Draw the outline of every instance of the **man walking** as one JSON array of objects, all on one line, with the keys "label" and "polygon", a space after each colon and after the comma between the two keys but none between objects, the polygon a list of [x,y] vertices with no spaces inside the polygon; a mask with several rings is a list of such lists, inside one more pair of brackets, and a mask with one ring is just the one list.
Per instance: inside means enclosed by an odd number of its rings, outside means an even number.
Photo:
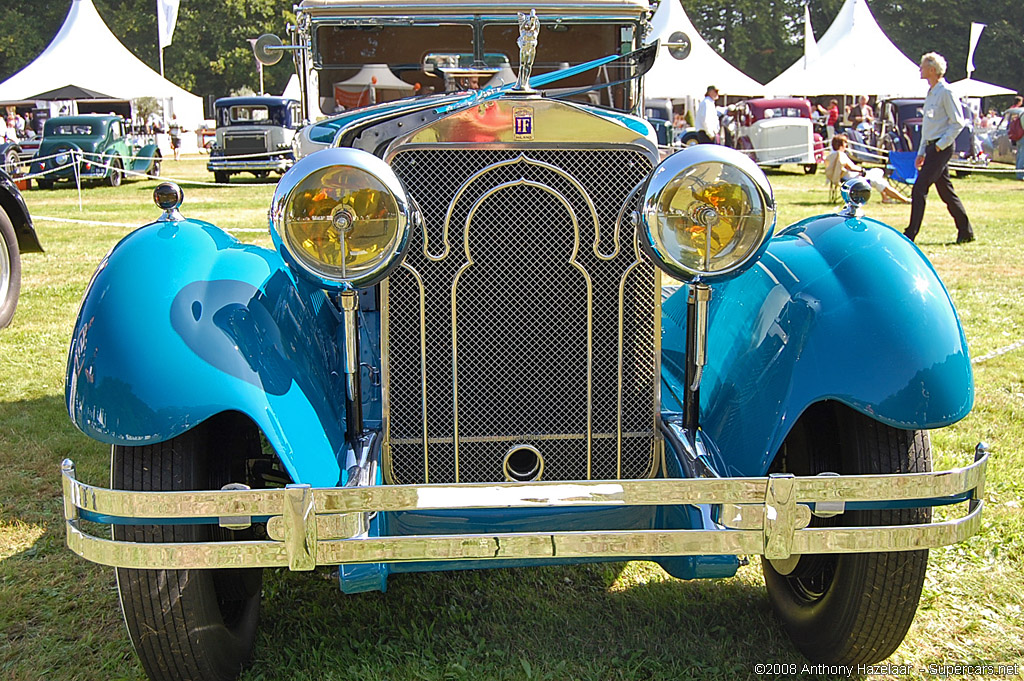
[{"label": "man walking", "polygon": [[952,155],[956,137],[966,125],[959,102],[953,94],[943,77],[946,70],[946,60],[939,54],[932,52],[922,56],[920,64],[921,77],[928,81],[930,87],[924,102],[920,144],[915,163],[918,170],[918,176],[912,190],[912,204],[909,224],[904,234],[913,241],[920,230],[929,189],[934,184],[939,196],[945,204],[957,227],[957,245],[974,241],[974,233],[963,205],[953,189],[948,170],[948,163]]},{"label": "man walking", "polygon": [[716,87],[712,85],[707,88],[706,95],[699,105],[696,118],[697,135],[699,143],[704,144],[715,143],[720,129],[720,123],[715,102],[719,95]]}]

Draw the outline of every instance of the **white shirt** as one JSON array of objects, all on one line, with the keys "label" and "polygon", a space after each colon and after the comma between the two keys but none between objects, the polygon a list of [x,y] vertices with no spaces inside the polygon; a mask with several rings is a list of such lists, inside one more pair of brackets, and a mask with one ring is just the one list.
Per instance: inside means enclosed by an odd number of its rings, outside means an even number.
[{"label": "white shirt", "polygon": [[720,129],[720,125],[715,102],[710,96],[706,96],[701,102],[698,108],[695,124],[699,130],[702,130],[710,136],[713,140],[717,135]]}]

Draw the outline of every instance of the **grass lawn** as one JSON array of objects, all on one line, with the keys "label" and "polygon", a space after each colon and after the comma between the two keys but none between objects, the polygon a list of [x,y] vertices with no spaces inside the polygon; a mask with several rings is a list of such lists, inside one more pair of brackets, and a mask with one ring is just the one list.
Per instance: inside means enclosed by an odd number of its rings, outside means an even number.
[{"label": "grass lawn", "polygon": [[[311,574],[267,571],[256,659],[243,679],[596,679],[729,679],[753,677],[755,663],[804,663],[774,618],[766,598],[757,557],[732,580],[674,581],[652,562],[392,576],[387,594],[342,595],[329,568]],[[131,181],[118,188],[85,188],[82,211],[74,188],[24,193],[46,253],[24,255],[21,300],[12,326],[0,333],[0,561],[0,680],[91,680],[144,679],[124,628],[112,571],[76,558],[65,546],[58,468],[62,458],[73,457],[83,480],[105,485],[110,450],[75,430],[64,408],[63,387],[66,353],[79,301],[98,260],[131,228],[92,223],[144,224],[160,214],[151,199],[154,181]],[[992,446],[983,530],[965,544],[933,551],[920,609],[905,643],[889,661],[921,669],[931,664],[1021,664],[1024,673],[1024,421],[1024,347],[975,364],[976,400],[972,414],[958,424],[931,434],[936,469],[966,464],[978,440]],[[979,357],[1024,338],[1024,181],[975,175],[953,181],[972,219],[978,241],[954,247],[954,224],[933,192],[918,242],[946,282],[963,320],[972,355]],[[250,178],[228,187],[185,186],[184,214],[233,230],[241,240],[269,246],[265,219],[275,185]],[[779,203],[780,225],[830,210],[824,178],[785,170],[769,174]],[[210,181],[203,159],[164,162],[167,177]],[[901,229],[908,221],[909,206],[881,204],[875,196],[866,212]],[[908,678],[934,678],[918,670]]]}]

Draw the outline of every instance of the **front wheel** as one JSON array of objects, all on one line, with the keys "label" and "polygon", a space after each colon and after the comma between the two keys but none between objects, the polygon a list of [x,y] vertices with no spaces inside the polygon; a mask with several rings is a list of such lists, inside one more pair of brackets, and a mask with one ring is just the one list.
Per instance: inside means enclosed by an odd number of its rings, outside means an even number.
[{"label": "front wheel", "polygon": [[107,181],[110,187],[120,187],[122,180],[122,162],[118,159],[113,159],[110,163],[109,176],[108,174]]},{"label": "front wheel", "polygon": [[816,173],[818,168],[817,164],[804,164],[803,166],[804,174],[811,175]]},{"label": "front wheel", "polygon": [[[262,569],[137,570],[117,568],[116,575],[124,617],[133,645],[148,676],[152,681],[185,681],[195,679],[225,681],[235,679],[250,659],[258,621],[262,582]],[[112,460],[112,482],[113,488],[143,491],[217,490],[229,482],[246,482],[247,462],[260,456],[259,432],[244,416],[232,413],[219,415],[177,437],[163,443],[134,447],[114,446]],[[142,542],[203,542],[250,539],[251,530],[235,532],[212,525],[117,526],[114,531],[115,540]]]},{"label": "front wheel", "polygon": [[[761,560],[769,598],[775,611],[797,648],[809,659],[825,664],[872,664],[888,658],[902,642],[914,618],[925,577],[928,550],[891,552],[805,555],[784,561]],[[828,471],[844,474],[878,474],[928,472],[931,468],[929,442],[925,431],[898,430],[841,406],[819,404],[807,412],[788,437],[776,469],[800,475],[814,475]],[[930,522],[931,508],[850,512],[828,519],[813,518],[811,526],[859,526],[914,524]]]},{"label": "front wheel", "polygon": [[20,253],[16,235],[13,225],[6,212],[0,207],[0,329],[7,327],[13,318],[17,304],[21,280]]},{"label": "front wheel", "polygon": [[226,184],[230,182],[230,174],[225,171],[215,171],[214,174],[215,182],[218,184]]},{"label": "front wheel", "polygon": [[161,159],[155,159],[152,164],[149,174],[152,177],[160,177],[161,173]]}]

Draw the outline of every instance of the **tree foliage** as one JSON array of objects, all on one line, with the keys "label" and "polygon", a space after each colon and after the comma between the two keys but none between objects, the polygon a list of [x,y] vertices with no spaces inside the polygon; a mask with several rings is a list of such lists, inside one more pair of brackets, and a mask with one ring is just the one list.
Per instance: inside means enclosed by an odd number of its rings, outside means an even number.
[{"label": "tree foliage", "polygon": [[[983,4],[968,0],[869,0],[870,8],[887,36],[914,62],[927,51],[938,51],[949,60],[949,80],[964,78],[971,21],[988,24],[975,53],[975,77],[1024,92],[1024,3],[1020,0],[989,0]],[[172,45],[164,50],[166,77],[208,101],[245,88],[259,89],[258,69],[248,41],[267,31],[283,35],[287,24],[294,21],[291,0],[182,0]],[[761,82],[770,81],[802,55],[803,0],[684,0],[684,7],[705,40],[735,66]],[[0,6],[0,82],[36,58],[56,34],[70,6],[68,2],[39,2],[35,0],[4,0]],[[158,71],[156,0],[94,0],[96,7],[115,35],[143,61]],[[820,39],[836,16],[844,0],[808,0],[816,34]],[[281,92],[291,72],[291,61],[287,58],[265,71],[265,91]]]}]

